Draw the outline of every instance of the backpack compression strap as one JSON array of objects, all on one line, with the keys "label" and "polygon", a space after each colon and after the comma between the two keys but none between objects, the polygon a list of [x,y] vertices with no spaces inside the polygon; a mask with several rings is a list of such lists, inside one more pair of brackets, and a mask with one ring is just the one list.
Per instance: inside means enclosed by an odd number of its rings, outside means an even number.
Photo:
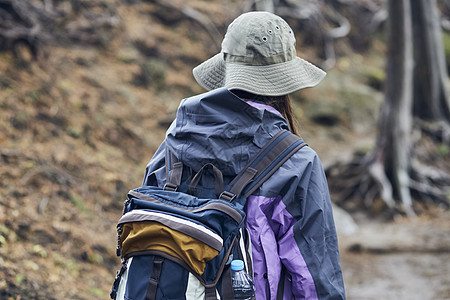
[{"label": "backpack compression strap", "polygon": [[[177,157],[171,153],[170,152],[166,146],[166,155],[165,159],[166,163],[166,183],[163,190],[176,191],[181,182],[183,170],[183,163],[179,161]],[[169,167],[170,165],[170,169],[169,171]]]},{"label": "backpack compression strap", "polygon": [[308,145],[297,136],[286,130],[282,130],[277,134],[265,145],[233,180],[230,184],[231,186],[230,190],[222,193],[220,198],[224,200],[231,201],[242,194],[245,195],[245,199],[261,186],[275,171],[295,153],[305,146]]}]

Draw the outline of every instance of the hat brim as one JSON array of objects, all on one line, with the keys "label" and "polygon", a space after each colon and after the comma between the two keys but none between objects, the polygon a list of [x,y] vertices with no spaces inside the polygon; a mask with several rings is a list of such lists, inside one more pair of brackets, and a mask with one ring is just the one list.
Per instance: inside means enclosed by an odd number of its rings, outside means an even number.
[{"label": "hat brim", "polygon": [[230,89],[239,89],[260,95],[275,96],[279,96],[288,94],[304,88],[316,86],[325,76],[326,72],[305,60],[298,57],[292,60],[282,63],[260,66],[256,66],[227,62],[223,61],[223,54],[219,53],[193,69],[193,74],[196,80],[201,86],[207,90],[211,90],[222,87]]}]

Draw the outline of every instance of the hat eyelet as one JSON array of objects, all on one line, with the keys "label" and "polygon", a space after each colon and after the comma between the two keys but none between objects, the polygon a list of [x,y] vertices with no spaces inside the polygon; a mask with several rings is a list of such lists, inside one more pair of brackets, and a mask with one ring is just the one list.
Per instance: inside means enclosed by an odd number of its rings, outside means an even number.
[{"label": "hat eyelet", "polygon": [[267,33],[271,35],[273,32],[273,31],[269,29],[267,32],[269,32]]},{"label": "hat eyelet", "polygon": [[268,40],[269,39],[265,36],[262,37],[263,42],[267,42]]},{"label": "hat eyelet", "polygon": [[275,28],[278,30],[280,30],[280,27],[277,25]]}]

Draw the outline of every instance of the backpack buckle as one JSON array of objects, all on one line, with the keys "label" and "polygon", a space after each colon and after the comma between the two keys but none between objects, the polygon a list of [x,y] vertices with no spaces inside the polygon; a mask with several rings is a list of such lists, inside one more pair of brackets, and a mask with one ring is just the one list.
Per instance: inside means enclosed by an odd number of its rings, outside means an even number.
[{"label": "backpack buckle", "polygon": [[177,191],[178,187],[178,186],[171,183],[166,183],[163,188],[164,190],[171,191]]},{"label": "backpack buckle", "polygon": [[229,202],[233,201],[236,197],[236,194],[232,193],[228,191],[224,191],[220,194],[219,199],[228,201]]}]

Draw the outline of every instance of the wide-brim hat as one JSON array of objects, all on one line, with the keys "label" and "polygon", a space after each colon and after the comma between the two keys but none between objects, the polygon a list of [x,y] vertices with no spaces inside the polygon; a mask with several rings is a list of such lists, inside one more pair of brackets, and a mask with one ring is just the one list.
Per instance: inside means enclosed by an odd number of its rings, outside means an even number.
[{"label": "wide-brim hat", "polygon": [[316,86],[327,74],[318,67],[296,55],[295,38],[293,31],[285,21],[280,17],[268,12],[250,12],[241,15],[231,23],[223,40],[222,51],[193,69],[193,74],[198,83],[207,90],[211,90],[222,87],[230,89],[239,89],[260,95],[275,96],[285,95],[304,88]]}]

